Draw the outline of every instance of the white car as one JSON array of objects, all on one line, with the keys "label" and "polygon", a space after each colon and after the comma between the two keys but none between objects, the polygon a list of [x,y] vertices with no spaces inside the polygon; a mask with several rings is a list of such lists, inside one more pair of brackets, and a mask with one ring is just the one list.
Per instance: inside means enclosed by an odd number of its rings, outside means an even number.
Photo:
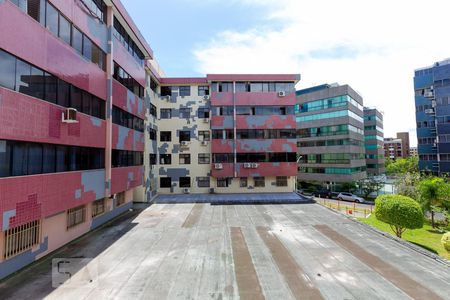
[{"label": "white car", "polygon": [[345,192],[341,192],[337,197],[338,200],[352,201],[353,202],[364,203],[365,200],[362,198],[350,193]]}]

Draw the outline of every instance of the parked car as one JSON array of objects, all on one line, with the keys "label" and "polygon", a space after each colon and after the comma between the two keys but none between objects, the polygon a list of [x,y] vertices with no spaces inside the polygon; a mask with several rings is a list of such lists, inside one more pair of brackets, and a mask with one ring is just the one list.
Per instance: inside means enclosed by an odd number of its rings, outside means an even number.
[{"label": "parked car", "polygon": [[356,202],[360,203],[364,203],[365,201],[364,199],[355,195],[351,193],[343,192],[342,192],[338,195],[337,199],[340,200]]},{"label": "parked car", "polygon": [[326,189],[323,189],[316,191],[314,194],[315,197],[326,198],[331,198],[331,191],[330,191]]}]

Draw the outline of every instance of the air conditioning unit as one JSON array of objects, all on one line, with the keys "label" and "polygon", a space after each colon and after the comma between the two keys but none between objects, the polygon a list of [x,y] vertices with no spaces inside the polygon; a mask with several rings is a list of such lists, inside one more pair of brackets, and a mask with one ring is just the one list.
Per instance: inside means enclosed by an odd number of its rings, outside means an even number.
[{"label": "air conditioning unit", "polygon": [[214,164],[214,169],[219,170],[223,169],[223,164],[219,163],[215,163],[217,164]]},{"label": "air conditioning unit", "polygon": [[424,113],[425,112],[427,114],[434,114],[434,109],[425,109]]},{"label": "air conditioning unit", "polygon": [[204,95],[203,99],[206,100],[210,100],[210,95]]},{"label": "air conditioning unit", "polygon": [[210,143],[207,141],[202,141],[201,144],[202,146],[206,146]]},{"label": "air conditioning unit", "polygon": [[437,103],[435,102],[437,101],[433,100],[431,101],[431,105],[434,109],[435,108]]},{"label": "air conditioning unit", "polygon": [[189,194],[190,192],[191,191],[187,188],[184,188],[183,191],[184,194]]},{"label": "air conditioning unit", "polygon": [[279,97],[285,97],[286,96],[286,92],[284,91],[279,91],[278,94]]},{"label": "air conditioning unit", "polygon": [[180,144],[180,145],[185,147],[188,146],[189,146],[189,142],[187,141],[182,141]]},{"label": "air conditioning unit", "polygon": [[246,169],[248,169],[252,168],[252,164],[250,163],[244,163],[243,167]]},{"label": "air conditioning unit", "polygon": [[203,121],[205,123],[210,123],[210,119],[208,118],[204,118]]},{"label": "air conditioning unit", "polygon": [[255,163],[252,163],[251,166],[251,168],[255,169],[259,167],[259,164]]},{"label": "air conditioning unit", "polygon": [[434,95],[433,91],[425,91],[424,96],[424,97],[429,98],[433,98],[434,96]]},{"label": "air conditioning unit", "polygon": [[62,122],[65,123],[78,123],[77,118],[77,110],[73,108],[68,108],[63,112],[62,113]]},{"label": "air conditioning unit", "polygon": [[162,99],[168,102],[170,102],[171,96],[169,95],[165,95],[167,96],[163,96]]}]

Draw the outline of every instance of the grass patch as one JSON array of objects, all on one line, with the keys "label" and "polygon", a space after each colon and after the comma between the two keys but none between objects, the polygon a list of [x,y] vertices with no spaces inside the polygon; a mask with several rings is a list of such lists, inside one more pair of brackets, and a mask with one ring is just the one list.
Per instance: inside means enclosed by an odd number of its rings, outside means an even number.
[{"label": "grass patch", "polygon": [[[450,256],[441,243],[442,233],[436,233],[429,224],[425,224],[423,228],[419,229],[411,230],[406,230],[402,237],[403,239],[413,243],[426,249],[437,254],[442,257],[450,260]],[[375,214],[372,214],[371,216],[365,219],[364,218],[358,219],[365,223],[381,230],[395,236],[389,225],[376,219]]]}]

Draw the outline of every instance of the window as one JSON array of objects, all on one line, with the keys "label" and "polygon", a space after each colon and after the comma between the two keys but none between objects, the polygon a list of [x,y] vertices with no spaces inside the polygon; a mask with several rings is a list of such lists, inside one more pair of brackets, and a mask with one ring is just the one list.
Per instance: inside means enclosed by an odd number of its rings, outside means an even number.
[{"label": "window", "polygon": [[44,72],[41,70],[32,66],[31,69],[31,75],[29,83],[29,95],[36,98],[41,99],[45,99],[44,88],[45,90]]},{"label": "window", "polygon": [[191,132],[189,131],[179,131],[179,141],[180,143],[184,141],[189,142],[191,139]]},{"label": "window", "polygon": [[172,187],[171,178],[172,177],[160,177],[160,188],[170,188]]},{"label": "window", "polygon": [[52,103],[56,104],[57,102],[57,95],[58,83],[57,78],[50,74],[46,72],[44,73],[45,79],[45,100]]},{"label": "window", "polygon": [[190,188],[191,186],[191,178],[189,177],[180,177],[179,179],[179,183],[181,188]]},{"label": "window", "polygon": [[209,108],[199,108],[198,111],[198,118],[201,118],[208,119],[210,116]]},{"label": "window", "polygon": [[191,109],[189,108],[180,108],[179,111],[179,118],[183,119],[187,119],[190,118],[191,113]]},{"label": "window", "polygon": [[254,186],[257,187],[265,187],[265,178],[263,177],[254,177]]},{"label": "window", "polygon": [[228,187],[231,183],[231,179],[227,178],[217,178],[217,187]]},{"label": "window", "polygon": [[93,218],[102,214],[105,212],[105,200],[103,199],[99,199],[101,200],[94,201],[92,204],[92,218]]},{"label": "window", "polygon": [[84,53],[83,52],[83,35],[79,29],[73,26],[72,27],[72,47],[80,54]]},{"label": "window", "polygon": [[241,189],[243,187],[247,187],[248,185],[248,181],[246,177],[241,177],[240,180],[240,185]]},{"label": "window", "polygon": [[277,176],[276,179],[276,186],[279,187],[287,187],[288,185],[288,177],[284,176]]},{"label": "window", "polygon": [[229,82],[219,82],[217,88],[218,88],[218,92],[233,92],[233,83]]},{"label": "window", "polygon": [[197,177],[197,185],[198,187],[209,188],[210,186],[210,177]]},{"label": "window", "polygon": [[12,154],[12,171],[11,175],[14,176],[18,176],[27,175],[27,169],[28,171],[27,164],[28,164],[27,147],[26,143],[22,143],[18,142],[20,143],[14,143],[12,149],[13,153]]},{"label": "window", "polygon": [[68,210],[67,213],[67,229],[73,228],[74,227],[85,222],[86,220],[86,208],[83,204],[83,206],[76,207]]},{"label": "window", "polygon": [[208,153],[199,153],[198,156],[198,163],[201,164],[210,164],[210,154]]},{"label": "window", "polygon": [[128,34],[125,29],[116,18],[114,18],[114,22],[113,33],[116,38],[140,65],[143,65],[143,61],[145,58],[144,54],[139,50],[139,48]]},{"label": "window", "polygon": [[134,166],[138,166],[143,165],[143,152],[133,151],[119,150],[113,149],[112,152],[111,164],[113,168],[122,167]]},{"label": "window", "polygon": [[132,114],[113,105],[112,118],[113,123],[121,126],[125,127],[142,132],[146,131],[145,130],[144,125],[144,120],[140,119],[139,117],[135,116]]},{"label": "window", "polygon": [[17,60],[16,71],[16,81],[15,85],[16,91],[24,94],[29,95],[29,91],[31,74],[31,65],[23,61],[19,60]]},{"label": "window", "polygon": [[10,172],[10,167],[11,147],[6,141],[2,140],[0,140],[0,178],[9,176]]},{"label": "window", "polygon": [[180,86],[179,89],[179,96],[190,96],[191,94],[191,87],[189,86]]},{"label": "window", "polygon": [[149,139],[155,141],[157,140],[157,131],[154,129],[149,129]]},{"label": "window", "polygon": [[171,154],[160,154],[160,165],[170,165],[171,163]]},{"label": "window", "polygon": [[171,109],[160,109],[160,118],[163,119],[171,119],[172,117]]},{"label": "window", "polygon": [[167,96],[171,96],[172,94],[172,87],[168,86],[161,86],[161,96],[163,97]]},{"label": "window", "polygon": [[198,132],[199,134],[199,140],[202,141],[210,141],[210,132],[208,131],[200,131]]},{"label": "window", "polygon": [[51,4],[47,2],[46,5],[46,25],[47,29],[51,31],[55,36],[58,36],[58,12]]},{"label": "window", "polygon": [[209,95],[209,86],[198,86],[198,96],[204,96]]},{"label": "window", "polygon": [[115,62],[114,63],[114,69],[113,78],[115,79],[140,98],[144,98],[144,88],[121,67]]},{"label": "window", "polygon": [[126,201],[125,196],[125,192],[119,192],[121,193],[117,193],[115,199],[116,200],[115,205],[116,203],[115,207],[118,207],[124,204],[125,204]]},{"label": "window", "polygon": [[40,244],[41,240],[41,220],[35,220],[19,226],[11,228],[5,231],[4,240],[4,259],[7,259],[22,253],[29,250],[34,246]]},{"label": "window", "polygon": [[38,144],[30,144],[28,148],[28,170],[27,174],[29,175],[40,174],[42,173],[43,163],[43,150],[42,145]]},{"label": "window", "polygon": [[234,163],[234,154],[213,154],[213,163]]},{"label": "window", "polygon": [[189,154],[179,154],[179,164],[182,165],[190,164],[191,162],[191,155]]},{"label": "window", "polygon": [[5,52],[0,50],[0,86],[13,90],[15,87],[15,79],[14,74],[16,74],[16,61],[15,57]]},{"label": "window", "polygon": [[103,2],[103,0],[81,0],[90,11],[92,15],[93,14],[102,22],[106,23],[106,15],[105,10],[106,12],[106,6]]},{"label": "window", "polygon": [[171,131],[161,131],[160,134],[160,141],[165,142],[170,142],[171,140]]},{"label": "window", "polygon": [[153,166],[157,164],[157,158],[156,154],[149,154],[149,162],[150,166]]},{"label": "window", "polygon": [[155,118],[157,118],[157,110],[155,105],[151,104],[150,105],[150,115],[154,117]]},{"label": "window", "polygon": [[93,59],[92,58],[92,43],[90,39],[86,36],[84,34],[83,39],[83,56],[89,60]]},{"label": "window", "polygon": [[[64,81],[62,80],[58,80],[57,99],[57,104],[64,107],[69,107],[70,99],[70,85]],[[90,94],[85,94],[90,96],[93,97]],[[89,110],[89,114],[91,114],[90,112]]]},{"label": "window", "polygon": [[71,25],[69,21],[63,16],[60,13],[59,15],[59,34],[58,36],[65,42],[70,45],[71,39]]}]

